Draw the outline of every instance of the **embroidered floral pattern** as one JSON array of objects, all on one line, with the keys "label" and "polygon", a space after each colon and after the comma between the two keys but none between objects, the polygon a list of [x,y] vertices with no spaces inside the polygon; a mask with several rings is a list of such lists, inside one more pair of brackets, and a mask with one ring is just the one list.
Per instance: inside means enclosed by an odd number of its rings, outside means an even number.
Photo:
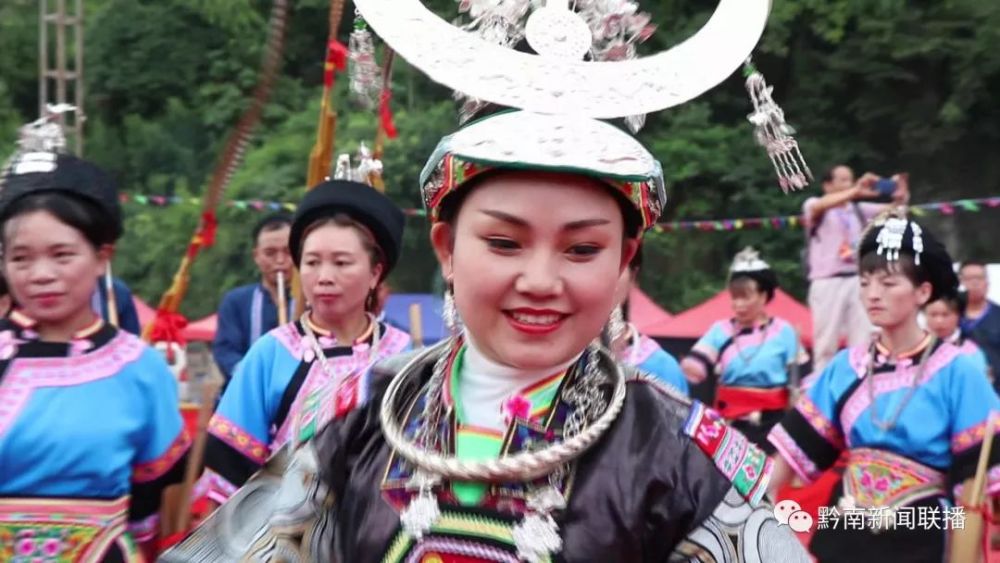
[{"label": "embroidered floral pattern", "polygon": [[770,479],[771,465],[765,454],[752,444],[740,433],[732,429],[725,423],[720,414],[695,401],[685,427],[685,433],[708,455],[723,474],[732,481],[735,489],[753,506],[760,501]]},{"label": "embroidered floral pattern", "polygon": [[258,440],[231,421],[217,413],[210,419],[208,432],[218,438],[257,464],[264,464],[269,452],[267,445]]},{"label": "embroidered floral pattern", "polygon": [[[15,563],[59,563],[71,561],[101,561],[109,546],[124,532],[128,497],[113,501],[84,501],[77,499],[0,499],[0,561]],[[134,563],[138,559],[129,559],[129,563]]]},{"label": "embroidered floral pattern", "polygon": [[833,421],[828,418],[824,414],[807,395],[801,395],[797,402],[795,408],[816,432],[832,446],[839,450],[844,448],[844,437]]},{"label": "embroidered floral pattern", "polygon": [[852,498],[856,506],[862,508],[897,508],[911,504],[920,499],[944,493],[944,475],[927,467],[906,458],[882,450],[859,448],[851,451],[844,477],[844,495]]},{"label": "embroidered floral pattern", "polygon": [[183,428],[175,440],[159,458],[143,463],[136,465],[133,469],[132,481],[139,483],[143,483],[155,480],[169,471],[184,455],[188,450],[191,444],[191,439],[186,429]]},{"label": "embroidered floral pattern", "polygon": [[516,394],[505,400],[502,406],[502,411],[504,422],[508,425],[516,419],[526,420],[530,417],[532,405],[531,401],[527,398],[520,394]]},{"label": "embroidered floral pattern", "polygon": [[[978,447],[984,440],[987,423],[989,421],[985,420],[956,434],[952,437],[951,444],[951,450],[953,454],[957,454],[966,450],[972,447]],[[995,432],[1000,434],[1000,424],[998,424]]]}]

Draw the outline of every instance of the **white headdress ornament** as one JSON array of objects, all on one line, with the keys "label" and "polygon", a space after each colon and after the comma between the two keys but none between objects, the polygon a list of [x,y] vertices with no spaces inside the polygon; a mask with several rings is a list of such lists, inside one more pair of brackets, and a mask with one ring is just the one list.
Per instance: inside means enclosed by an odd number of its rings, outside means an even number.
[{"label": "white headdress ornament", "polygon": [[912,249],[914,256],[914,263],[920,266],[920,256],[923,251],[922,229],[919,225],[910,221],[904,217],[887,217],[876,236],[877,247],[876,251],[878,255],[884,255],[887,261],[893,262],[898,260],[907,228],[911,229],[912,237]]},{"label": "white headdress ornament", "polygon": [[333,178],[339,180],[348,180],[373,185],[382,177],[383,167],[381,160],[377,159],[365,143],[361,143],[355,159],[355,164],[352,164],[351,156],[345,153],[338,156]]},{"label": "white headdress ornament", "polygon": [[770,269],[769,264],[759,257],[759,252],[750,245],[738,253],[735,257],[730,270],[733,273],[756,272]]}]

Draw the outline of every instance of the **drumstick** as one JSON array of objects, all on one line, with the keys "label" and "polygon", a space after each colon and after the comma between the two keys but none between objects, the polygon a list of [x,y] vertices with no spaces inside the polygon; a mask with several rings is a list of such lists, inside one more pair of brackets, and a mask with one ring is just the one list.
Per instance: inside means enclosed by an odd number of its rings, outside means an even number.
[{"label": "drumstick", "polygon": [[423,346],[422,337],[422,320],[421,307],[419,303],[412,303],[409,308],[410,330],[411,341],[414,348],[420,348]]},{"label": "drumstick", "polygon": [[189,452],[184,479],[180,494],[180,504],[177,516],[177,531],[182,532],[186,531],[191,519],[191,496],[196,482],[200,477],[205,447],[207,440],[207,426],[215,408],[216,398],[220,389],[220,384],[212,377],[212,381],[205,381],[202,386],[201,404],[199,409],[196,436]]}]

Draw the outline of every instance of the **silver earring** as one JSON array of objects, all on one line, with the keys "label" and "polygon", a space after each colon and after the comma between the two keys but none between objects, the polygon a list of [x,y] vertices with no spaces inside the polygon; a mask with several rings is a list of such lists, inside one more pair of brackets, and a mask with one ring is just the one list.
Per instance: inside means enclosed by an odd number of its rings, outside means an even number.
[{"label": "silver earring", "polygon": [[445,324],[453,336],[459,335],[462,331],[462,321],[454,301],[453,294],[453,290],[450,288],[445,291],[443,306],[443,316]]},{"label": "silver earring", "polygon": [[627,329],[622,308],[619,306],[613,309],[609,317],[607,325],[607,331],[611,346],[616,346],[625,335],[627,330]]}]

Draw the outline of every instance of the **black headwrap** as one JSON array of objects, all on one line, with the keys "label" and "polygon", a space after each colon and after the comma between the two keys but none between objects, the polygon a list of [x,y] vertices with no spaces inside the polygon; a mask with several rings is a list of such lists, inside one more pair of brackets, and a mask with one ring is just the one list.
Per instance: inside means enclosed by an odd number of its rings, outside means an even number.
[{"label": "black headwrap", "polygon": [[400,255],[405,219],[404,213],[388,197],[366,184],[343,180],[328,180],[310,190],[297,208],[290,231],[289,245],[296,268],[300,266],[303,237],[307,227],[319,219],[344,214],[359,222],[371,231],[386,260],[384,277],[392,270]]},{"label": "black headwrap", "polygon": [[892,210],[876,218],[866,231],[860,244],[858,253],[861,263],[871,252],[883,257],[890,264],[898,260],[900,256],[907,256],[912,260],[919,279],[928,281],[932,285],[933,291],[928,303],[943,297],[956,297],[959,282],[953,267],[953,261],[944,245],[930,232],[898,210]]},{"label": "black headwrap", "polygon": [[16,155],[4,172],[0,184],[0,217],[5,218],[12,203],[26,196],[44,192],[59,192],[93,203],[104,216],[108,228],[104,230],[103,239],[97,242],[103,244],[112,244],[123,234],[122,217],[117,187],[112,177],[93,163],[68,154],[42,151],[28,151]]}]

